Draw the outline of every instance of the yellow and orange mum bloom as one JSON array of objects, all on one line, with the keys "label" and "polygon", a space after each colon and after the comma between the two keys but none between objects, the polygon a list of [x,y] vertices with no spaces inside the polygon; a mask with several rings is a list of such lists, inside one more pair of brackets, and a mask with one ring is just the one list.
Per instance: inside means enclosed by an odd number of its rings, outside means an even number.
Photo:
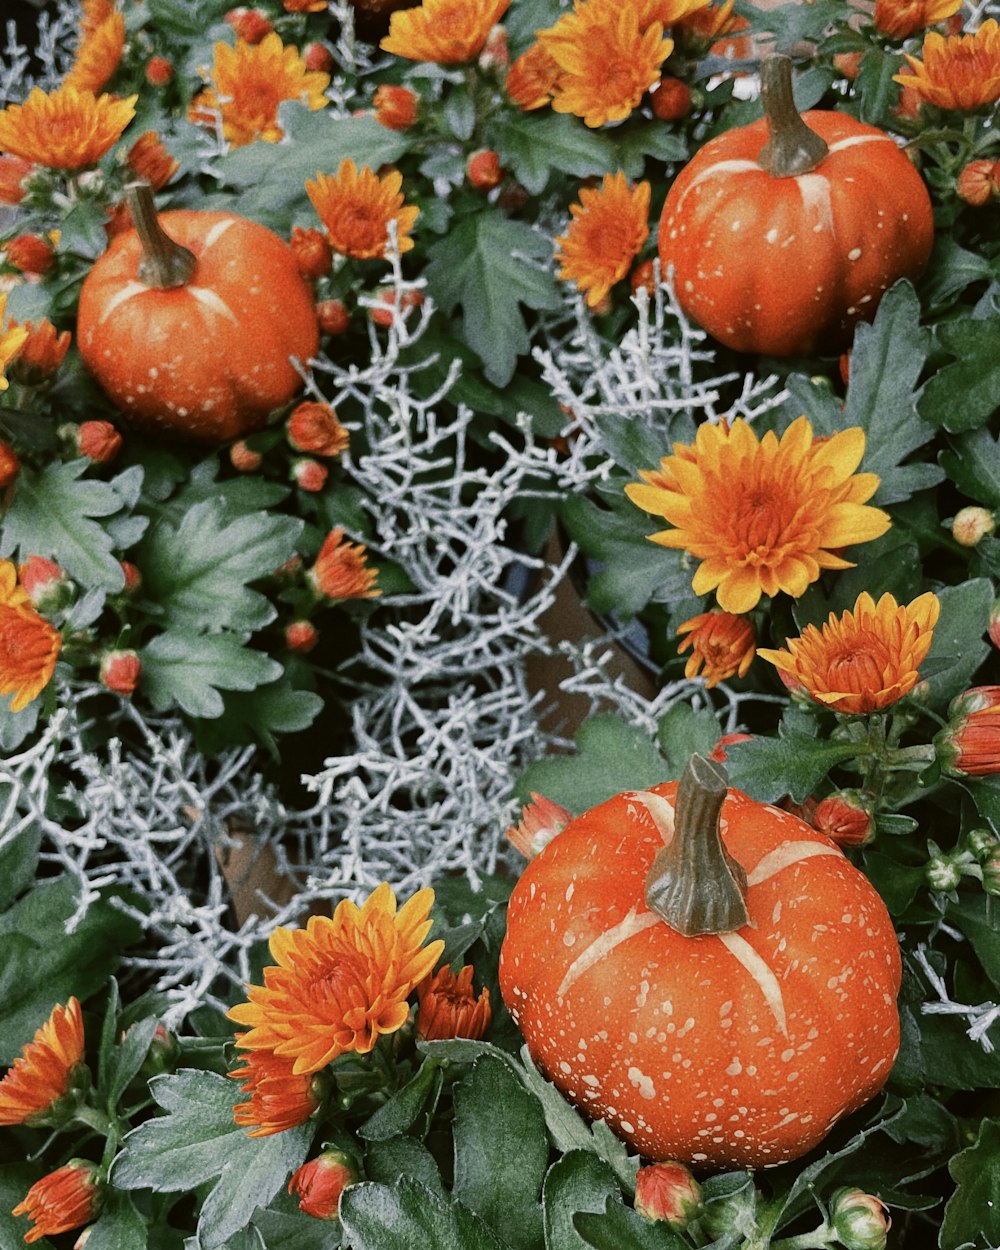
[{"label": "yellow and orange mum bloom", "polygon": [[13,695],[10,705],[11,712],[19,712],[36,698],[53,676],[61,644],[60,633],[35,610],[26,592],[17,583],[17,570],[12,562],[0,559],[0,695]]},{"label": "yellow and orange mum bloom", "polygon": [[648,223],[651,189],[645,180],[630,188],[622,170],[613,175],[605,174],[600,188],[583,188],[580,193],[580,203],[570,206],[571,221],[565,234],[556,238],[556,259],[561,265],[559,278],[574,281],[590,307],[596,307],[608,293],[611,287],[625,276],[649,235]]},{"label": "yellow and orange mum bloom", "polygon": [[755,656],[755,637],[752,624],[746,617],[720,611],[713,611],[701,614],[683,623],[677,630],[679,635],[688,634],[678,645],[678,652],[682,653],[690,647],[694,648],[685,666],[685,677],[690,678],[703,675],[709,689],[732,676],[744,677]]},{"label": "yellow and orange mum bloom", "polygon": [[134,116],[137,95],[122,99],[64,86],[48,93],[34,87],[23,104],[9,104],[0,114],[0,150],[45,167],[73,171],[94,165],[114,146]]},{"label": "yellow and orange mum bloom", "polygon": [[142,133],[129,149],[126,158],[126,163],[136,177],[148,183],[154,192],[163,188],[180,168],[180,162],[168,152],[155,130],[149,130]]},{"label": "yellow and orange mum bloom", "polygon": [[7,292],[0,294],[0,391],[6,390],[9,386],[9,382],[6,376],[6,370],[22,350],[28,338],[28,331],[13,321],[9,323],[6,329],[2,328],[3,319],[7,300]]},{"label": "yellow and orange mum bloom", "polygon": [[0,1125],[34,1124],[43,1122],[56,1103],[69,1092],[74,1071],[83,1060],[84,1048],[84,1032],[80,1003],[72,996],[65,1006],[57,1004],[0,1082]]},{"label": "yellow and orange mum bloom", "polygon": [[664,458],[658,469],[640,472],[643,482],[626,485],[626,494],[640,509],[665,518],[674,527],[649,536],[653,542],[687,551],[701,561],[691,584],[696,596],[715,592],[720,608],[737,615],[752,611],[763,594],[801,596],[822,570],[853,567],[837,550],[879,537],[891,526],[888,514],[866,504],[878,487],[877,475],[856,473],[865,451],[865,432],[858,427],[818,440],[804,415],[793,422],[780,438],[768,431],[760,441],[744,419],[700,426],[693,445],[674,444],[673,455]]},{"label": "yellow and orange mum bloom", "polygon": [[505,81],[505,91],[511,102],[524,111],[530,111],[549,105],[556,94],[561,73],[560,67],[542,44],[536,42],[515,59],[508,71]]},{"label": "yellow and orange mum bloom", "polygon": [[15,379],[29,385],[35,385],[53,375],[60,367],[67,353],[71,340],[70,331],[57,332],[55,326],[45,316],[36,324],[30,319],[20,326],[12,320],[11,328],[22,328],[27,336],[17,356],[12,372]]},{"label": "yellow and orange mum bloom", "polygon": [[221,118],[223,137],[233,146],[244,146],[258,139],[277,143],[284,135],[278,121],[278,107],[285,100],[299,101],[312,111],[320,110],[329,103],[324,93],[331,82],[328,73],[309,69],[296,47],[284,45],[277,33],[271,32],[255,45],[238,38],[235,48],[224,42],[215,43],[213,68],[206,74],[212,83],[191,100],[188,116],[195,123],[213,125]]},{"label": "yellow and orange mum bloom", "polygon": [[890,38],[902,40],[919,31],[943,21],[957,13],[962,6],[962,0],[875,0],[874,23],[877,30]]},{"label": "yellow and orange mum bloom", "polygon": [[382,258],[390,241],[389,224],[395,221],[397,247],[402,254],[414,246],[409,234],[419,213],[417,206],[406,206],[402,192],[402,175],[397,171],[390,171],[381,177],[365,165],[359,172],[353,160],[343,160],[334,176],[318,172],[315,180],[308,180],[305,185],[308,196],[325,228],[330,244],[337,253],[359,259]]},{"label": "yellow and orange mum bloom", "polygon": [[461,64],[477,56],[482,49],[491,30],[508,8],[510,0],[424,0],[418,7],[392,12],[388,34],[380,43],[381,49],[410,60],[432,62],[444,65]]},{"label": "yellow and orange mum bloom", "polygon": [[[249,1100],[234,1106],[234,1120],[237,1125],[248,1127],[250,1137],[270,1136],[305,1123],[317,1109],[322,1101],[318,1088],[318,1080],[311,1074],[294,1074],[293,1060],[262,1049],[242,1056],[244,1066],[231,1071],[228,1076],[243,1082],[243,1093],[250,1095]],[[237,1045],[242,1041],[238,1035]]]},{"label": "yellow and orange mum bloom", "polygon": [[97,93],[104,89],[115,73],[120,63],[125,45],[125,15],[109,0],[84,0],[80,39],[73,63],[62,84]]},{"label": "yellow and orange mum bloom", "polygon": [[418,1002],[416,1034],[422,1040],[447,1040],[455,1038],[481,1039],[488,1031],[491,1020],[490,991],[484,987],[477,997],[471,984],[474,970],[472,965],[465,965],[457,975],[447,965],[417,986]]},{"label": "yellow and orange mum bloom", "polygon": [[616,0],[585,0],[551,27],[538,32],[537,39],[560,70],[552,101],[553,110],[581,117],[589,128],[625,119],[639,103],[645,93],[660,76],[660,68],[673,49],[673,41],[663,36],[663,25],[656,20],[644,28],[640,23],[641,14],[633,5],[622,5]]},{"label": "yellow and orange mum bloom", "polygon": [[79,1228],[94,1219],[101,1206],[101,1189],[98,1166],[83,1159],[74,1159],[62,1167],[44,1176],[30,1188],[24,1200],[11,1210],[14,1216],[27,1215],[34,1225],[24,1237],[24,1241],[30,1244],[49,1236]]},{"label": "yellow and orange mum bloom", "polygon": [[846,611],[839,617],[831,613],[823,627],[807,626],[799,638],[787,640],[787,649],[760,649],[757,654],[775,665],[788,678],[802,687],[813,699],[840,713],[865,714],[887,707],[908,694],[918,681],[918,668],[927,655],[939,613],[939,601],[932,592],[925,593],[907,605],[899,605],[891,594],[885,593],[876,603],[866,591],[859,596],[852,611]]},{"label": "yellow and orange mum bloom", "polygon": [[241,1048],[253,1051],[264,1050],[291,1060],[294,1075],[316,1073],[344,1052],[369,1053],[381,1035],[398,1031],[409,1017],[408,995],[432,970],[445,946],[440,940],[423,945],[432,924],[428,916],[434,897],[432,889],[421,889],[397,911],[395,896],[388,884],[381,884],[360,908],[349,900],[340,901],[332,918],[312,916],[304,930],[276,929],[268,945],[277,965],[264,968],[264,985],[248,987],[249,1001],[230,1010],[229,1017],[249,1029],[238,1041]]},{"label": "yellow and orange mum bloom", "polygon": [[946,37],[930,30],[925,36],[922,49],[922,60],[903,53],[912,72],[896,74],[893,80],[913,89],[921,100],[945,110],[969,111],[1000,101],[1000,27],[995,19],[988,19],[974,33]]}]

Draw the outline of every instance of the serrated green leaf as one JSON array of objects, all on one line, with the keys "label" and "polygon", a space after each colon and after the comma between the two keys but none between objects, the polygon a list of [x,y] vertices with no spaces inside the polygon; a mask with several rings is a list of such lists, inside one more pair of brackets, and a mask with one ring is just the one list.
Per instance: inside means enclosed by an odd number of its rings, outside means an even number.
[{"label": "serrated green leaf", "polygon": [[549,1154],[545,1117],[540,1104],[503,1062],[484,1054],[454,1091],[454,1194],[518,1250],[531,1250],[542,1245],[543,1236],[540,1197]]},{"label": "serrated green leaf", "polygon": [[517,784],[515,794],[526,803],[535,790],[577,814],[625,790],[647,788],[669,778],[669,767],[646,732],[631,726],[613,713],[594,715],[581,725],[575,736],[577,755],[541,759],[529,766]]},{"label": "serrated green leaf", "polygon": [[238,1083],[211,1072],[183,1069],[174,1074],[155,1078],[149,1083],[152,1097],[167,1114],[149,1119],[127,1135],[111,1170],[111,1183],[122,1190],[151,1189],[157,1192],[189,1192],[217,1178],[202,1207],[197,1232],[202,1250],[215,1250],[225,1244],[228,1238],[247,1225],[255,1209],[266,1206],[291,1174],[304,1160],[315,1127],[308,1123],[265,1138],[251,1138],[233,1119],[234,1104],[243,1098]]},{"label": "serrated green leaf", "polygon": [[671,773],[663,779],[680,778],[691,755],[695,753],[706,755],[711,751],[720,736],[719,720],[711,709],[696,710],[686,703],[677,703],[660,719],[657,736],[659,743],[669,759]]},{"label": "serrated green leaf", "polygon": [[477,1216],[461,1203],[446,1201],[425,1186],[407,1178],[402,1178],[392,1185],[368,1182],[348,1187],[341,1197],[340,1218],[354,1250],[466,1250],[510,1250],[509,1243],[501,1239]]},{"label": "serrated green leaf", "polygon": [[727,764],[731,786],[744,791],[759,802],[775,802],[788,793],[795,802],[803,802],[826,776],[832,767],[859,754],[857,744],[838,741],[826,741],[799,733],[786,733],[777,738],[755,737],[750,741],[731,744],[727,749]]},{"label": "serrated green leaf", "polygon": [[190,507],[177,527],[165,522],[156,526],[141,549],[142,562],[148,593],[163,610],[165,625],[182,629],[213,629],[254,630],[270,622],[276,610],[263,594],[250,588],[248,583],[271,572],[294,555],[295,543],[303,527],[302,519],[263,513],[233,517],[223,501],[209,498]]},{"label": "serrated green leaf", "polygon": [[113,554],[113,542],[105,527],[93,518],[109,517],[120,510],[123,502],[117,491],[107,482],[82,477],[90,462],[82,459],[64,463],[53,463],[38,471],[25,466],[19,473],[14,497],[3,518],[0,554],[24,561],[32,554],[42,555],[59,563],[72,578],[86,587],[101,587],[114,593],[124,587],[124,575],[118,560]]},{"label": "serrated green leaf", "polygon": [[[940,605],[940,613],[926,661],[929,671],[927,702],[930,707],[940,708],[969,686],[973,675],[990,650],[984,638],[994,597],[993,585],[987,578],[977,578],[956,586],[944,587],[937,592]],[[931,666],[940,661],[946,665],[931,672]]]},{"label": "serrated green leaf", "polygon": [[573,1216],[579,1212],[603,1212],[606,1199],[620,1195],[620,1187],[612,1171],[604,1161],[588,1151],[573,1150],[565,1154],[551,1166],[545,1178],[542,1194],[546,1250],[585,1250],[587,1244],[573,1226]]},{"label": "serrated green leaf", "polygon": [[430,262],[426,271],[429,292],[447,315],[461,306],[464,339],[483,360],[485,376],[496,385],[503,386],[512,378],[518,357],[526,353],[531,343],[520,305],[539,310],[553,310],[561,304],[553,273],[530,262],[551,256],[551,240],[524,223],[510,219],[498,211],[483,211],[461,220],[446,237],[429,248]]},{"label": "serrated green leaf", "polygon": [[984,257],[961,246],[951,234],[939,230],[935,239],[934,249],[920,285],[920,292],[926,307],[946,306],[954,297],[973,283],[997,277],[996,266]]},{"label": "serrated green leaf", "polygon": [[425,1145],[411,1136],[397,1136],[384,1141],[370,1142],[365,1153],[365,1176],[370,1180],[391,1183],[401,1176],[406,1176],[419,1182],[443,1198],[447,1197],[438,1166],[433,1156]]},{"label": "serrated green leaf", "polygon": [[278,662],[246,645],[247,636],[228,633],[205,635],[177,630],[159,634],[140,651],[143,689],[156,709],[162,711],[175,704],[190,715],[212,719],[223,714],[225,704],[219,690],[249,690],[276,680],[283,670]]},{"label": "serrated green leaf", "polygon": [[573,1225],[587,1246],[597,1250],[688,1250],[689,1243],[663,1221],[646,1220],[634,1210],[624,1206],[618,1195],[606,1199],[603,1211],[599,1214],[588,1212],[577,1213],[573,1218]]},{"label": "serrated green leaf", "polygon": [[964,1246],[985,1244],[991,1246],[1000,1245],[1000,1121],[984,1118],[975,1144],[955,1155],[948,1166],[957,1187],[946,1206],[939,1241],[942,1250],[957,1250]]},{"label": "serrated green leaf", "polygon": [[147,1225],[137,1210],[130,1196],[109,1186],[98,1220],[90,1226],[86,1245],[93,1250],[139,1250],[147,1245]]},{"label": "serrated green leaf", "polygon": [[960,433],[981,427],[1000,406],[1000,315],[985,319],[964,318],[941,324],[936,333],[938,340],[956,359],[939,370],[926,384],[918,405],[921,417],[953,433]]},{"label": "serrated green leaf", "polygon": [[201,740],[203,750],[210,753],[238,742],[258,740],[276,760],[280,757],[278,735],[303,731],[312,724],[324,706],[324,698],[312,691],[295,689],[288,680],[284,679],[247,692],[229,692],[224,698],[224,712]]},{"label": "serrated green leaf", "polygon": [[1000,508],[1000,438],[994,439],[987,428],[980,428],[950,440],[950,450],[943,451],[939,457],[940,463],[951,481],[968,497],[989,508]]},{"label": "serrated green leaf", "polygon": [[358,1135],[365,1141],[382,1141],[406,1132],[419,1117],[428,1103],[435,1105],[442,1081],[440,1066],[434,1060],[426,1060],[408,1083],[391,1095],[358,1130]]},{"label": "serrated green leaf", "polygon": [[511,169],[523,186],[532,194],[540,194],[544,189],[553,170],[582,178],[614,170],[618,163],[615,146],[609,137],[585,128],[579,120],[564,114],[553,113],[546,115],[513,113],[501,115],[489,132],[503,166]]},{"label": "serrated green leaf", "polygon": [[691,153],[684,135],[661,122],[651,122],[628,127],[615,135],[616,164],[630,180],[640,179],[646,172],[647,157],[666,164],[677,164],[686,160]]}]

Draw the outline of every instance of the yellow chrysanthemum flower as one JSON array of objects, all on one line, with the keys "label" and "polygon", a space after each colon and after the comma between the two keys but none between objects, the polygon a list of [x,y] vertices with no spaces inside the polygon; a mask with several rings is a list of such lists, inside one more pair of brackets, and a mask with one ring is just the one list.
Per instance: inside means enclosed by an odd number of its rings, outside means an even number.
[{"label": "yellow chrysanthemum flower", "polygon": [[121,60],[125,44],[125,16],[108,0],[84,0],[80,39],[73,64],[62,84],[96,93],[101,91],[112,78]]},{"label": "yellow chrysanthemum flower", "polygon": [[659,77],[662,64],[673,49],[673,41],[663,36],[663,25],[656,20],[643,29],[638,9],[612,0],[586,0],[550,27],[537,33],[538,41],[560,70],[552,101],[553,110],[581,117],[588,127],[597,127],[626,118],[639,103],[643,95]]},{"label": "yellow chrysanthemum flower", "polygon": [[9,560],[0,560],[0,696],[12,695],[10,710],[18,713],[36,698],[52,678],[61,646],[61,634],[36,611],[27,594],[17,583],[17,569]]},{"label": "yellow chrysanthemum flower", "polygon": [[852,610],[838,617],[832,613],[821,629],[808,625],[799,638],[787,640],[787,650],[759,649],[758,654],[804,688],[812,698],[841,713],[862,714],[885,708],[911,691],[917,682],[919,665],[927,655],[939,613],[939,600],[929,591],[906,605],[899,605],[891,594],[883,594],[876,604],[868,592],[860,594]]},{"label": "yellow chrysanthemum flower", "polygon": [[417,206],[406,206],[402,192],[402,175],[397,171],[391,171],[381,177],[365,165],[359,172],[352,159],[342,161],[335,177],[318,171],[316,179],[305,182],[307,194],[326,230],[331,247],[340,254],[360,259],[383,257],[389,240],[389,223],[395,221],[398,250],[402,253],[414,247],[409,234],[419,213]]},{"label": "yellow chrysanthemum flower", "polygon": [[874,25],[879,32],[893,39],[902,40],[919,31],[943,21],[957,13],[962,6],[962,0],[875,0]]},{"label": "yellow chrysanthemum flower", "polygon": [[23,104],[9,104],[0,114],[0,150],[45,167],[74,171],[96,164],[120,138],[135,114],[136,95],[121,99],[69,86],[64,86],[48,93],[34,87]]},{"label": "yellow chrysanthemum flower", "polygon": [[894,76],[894,81],[913,89],[921,100],[946,110],[968,111],[1000,101],[1000,28],[995,18],[984,22],[975,33],[945,37],[931,30],[925,36],[922,49],[922,60],[904,53],[912,73],[901,73]]},{"label": "yellow chrysanthemum flower", "polygon": [[715,591],[721,609],[739,615],[754,609],[762,594],[800,596],[819,576],[821,569],[853,567],[834,551],[881,536],[891,525],[887,514],[866,504],[878,487],[877,475],[856,473],[865,449],[865,431],[854,428],[817,440],[805,416],[794,421],[780,438],[768,431],[760,441],[745,420],[700,426],[693,445],[674,444],[673,455],[663,458],[659,469],[639,473],[644,482],[625,486],[626,494],[640,509],[666,518],[674,528],[651,535],[652,542],[688,551],[701,561],[691,584],[696,596]]},{"label": "yellow chrysanthemum flower", "polygon": [[418,7],[392,12],[388,35],[379,43],[382,49],[409,60],[432,62],[445,65],[460,64],[470,60],[482,50],[489,32],[508,8],[510,0],[424,0]]},{"label": "yellow chrysanthemum flower", "polygon": [[332,918],[311,916],[305,930],[276,929],[270,940],[270,950],[278,965],[264,968],[264,986],[249,986],[248,1001],[231,1009],[229,1017],[250,1030],[237,1041],[241,1048],[291,1058],[293,1075],[315,1073],[344,1052],[369,1053],[381,1034],[397,1031],[409,1017],[408,995],[435,966],[445,944],[439,940],[423,946],[432,922],[427,918],[434,898],[432,889],[421,889],[396,912],[396,899],[388,884],[382,884],[360,908],[349,900],[340,901]]},{"label": "yellow chrysanthemum flower", "polygon": [[[0,329],[0,391],[6,390],[9,386],[9,382],[6,376],[6,368],[18,355],[28,338],[29,332],[25,327],[13,323],[8,325],[6,329]],[[7,301],[7,292],[0,294],[0,327],[2,327],[3,319]]]},{"label": "yellow chrysanthemum flower", "polygon": [[571,221],[565,235],[556,238],[556,259],[561,265],[558,277],[574,281],[591,308],[598,305],[614,284],[623,278],[648,237],[648,221],[651,190],[649,182],[642,181],[631,189],[622,171],[604,175],[601,188],[583,188],[580,193],[580,203],[570,206]]},{"label": "yellow chrysanthemum flower", "polygon": [[223,42],[215,43],[213,67],[207,76],[212,83],[191,100],[188,116],[195,123],[211,125],[221,117],[223,136],[233,147],[244,146],[258,139],[277,143],[284,135],[277,119],[278,107],[285,100],[297,100],[314,112],[329,104],[325,94],[331,80],[326,72],[309,70],[296,47],[284,45],[277,33],[271,32],[257,45],[238,39],[235,47]]}]

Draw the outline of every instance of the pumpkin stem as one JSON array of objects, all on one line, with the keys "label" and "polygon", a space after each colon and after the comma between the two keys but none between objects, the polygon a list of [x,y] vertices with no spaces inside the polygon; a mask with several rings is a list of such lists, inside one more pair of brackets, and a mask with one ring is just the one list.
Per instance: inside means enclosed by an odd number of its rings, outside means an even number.
[{"label": "pumpkin stem", "polygon": [[747,877],[742,867],[726,850],[721,840],[719,818],[728,787],[728,776],[723,765],[696,754],[692,756],[677,789],[673,837],[656,855],[645,882],[645,904],[675,930],[686,936],[731,932],[748,924],[749,915],[746,903]]},{"label": "pumpkin stem", "polygon": [[771,176],[780,178],[808,173],[819,165],[830,150],[824,139],[804,122],[795,105],[792,87],[792,62],[786,55],[773,53],[763,58],[760,65],[762,99],[769,138],[757,157],[758,164]]},{"label": "pumpkin stem", "polygon": [[143,254],[139,264],[138,277],[146,285],[160,289],[183,286],[191,279],[197,266],[197,258],[190,250],[177,243],[166,234],[158,220],[152,190],[146,182],[134,182],[125,187],[126,198],[132,219],[142,244]]}]

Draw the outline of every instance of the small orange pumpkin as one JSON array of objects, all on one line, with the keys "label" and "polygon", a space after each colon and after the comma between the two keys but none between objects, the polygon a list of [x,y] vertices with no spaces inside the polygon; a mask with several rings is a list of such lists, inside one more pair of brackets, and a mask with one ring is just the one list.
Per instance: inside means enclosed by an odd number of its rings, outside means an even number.
[{"label": "small orange pumpkin", "polygon": [[312,291],[300,275],[291,248],[272,231],[229,212],[172,210],[157,218],[148,186],[129,188],[129,202],[136,228],[117,236],[86,277],[80,292],[77,341],[84,363],[135,429],[209,445],[240,437],[263,426],[270,411],[288,402],[303,383],[290,358],[295,357],[303,366],[318,349],[319,336]]},{"label": "small orange pumpkin", "polygon": [[723,765],[695,756],[681,782],[617,796],[574,819],[528,864],[511,897],[499,971],[501,992],[536,1064],[566,1097],[594,1119],[603,1119],[643,1156],[713,1167],[766,1167],[796,1158],[818,1143],[836,1121],[871,1098],[887,1079],[899,1045],[898,994],[902,965],[893,926],[880,896],[835,844],[792,815],[729,789]]},{"label": "small orange pumpkin", "polygon": [[922,177],[889,134],[836,111],[813,110],[799,116],[792,97],[790,60],[774,55],[761,63],[765,119],[728,131],[708,142],[684,167],[669,190],[660,219],[658,245],[664,275],[673,266],[676,298],[685,312],[718,341],[739,351],[785,356],[838,352],[848,345],[856,322],[872,318],[884,292],[899,278],[917,278],[929,260],[934,234],[932,204]]}]

